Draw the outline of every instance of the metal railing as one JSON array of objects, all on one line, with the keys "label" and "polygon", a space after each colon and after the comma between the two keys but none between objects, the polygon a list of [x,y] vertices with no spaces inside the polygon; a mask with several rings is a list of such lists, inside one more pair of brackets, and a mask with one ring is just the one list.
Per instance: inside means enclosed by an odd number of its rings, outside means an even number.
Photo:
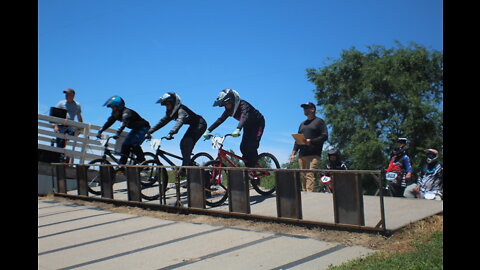
[{"label": "metal railing", "polygon": [[[375,226],[365,226],[365,220],[361,180],[360,175],[373,175],[379,187],[385,185],[383,170],[317,170],[295,169],[272,169],[229,167],[177,166],[163,166],[125,165],[125,175],[127,198],[122,200],[114,197],[112,170],[120,165],[95,165],[100,167],[100,181],[101,195],[97,196],[89,194],[87,184],[91,173],[87,164],[76,164],[52,163],[55,169],[56,191],[53,195],[79,199],[112,203],[116,205],[126,205],[177,213],[190,213],[258,220],[308,226],[312,226],[354,231],[388,233],[385,223],[385,212],[382,188],[378,197],[380,213],[380,219]],[[318,173],[329,173],[334,175],[333,186],[333,192],[334,222],[321,222],[317,220],[305,219],[302,212],[302,198],[300,174],[309,172]],[[251,208],[248,171],[269,171],[274,175],[276,188],[274,195],[276,201],[276,215],[260,215],[251,213]],[[175,176],[175,194],[176,200],[174,205],[167,205],[164,194],[154,201],[143,202],[141,193],[142,189],[139,171],[146,168],[171,169]],[[205,202],[205,170],[225,170],[228,184],[228,212],[206,207]],[[66,173],[66,168],[75,168],[77,185],[77,192],[67,192]],[[187,204],[182,203],[180,187],[180,169],[187,169]]]}]

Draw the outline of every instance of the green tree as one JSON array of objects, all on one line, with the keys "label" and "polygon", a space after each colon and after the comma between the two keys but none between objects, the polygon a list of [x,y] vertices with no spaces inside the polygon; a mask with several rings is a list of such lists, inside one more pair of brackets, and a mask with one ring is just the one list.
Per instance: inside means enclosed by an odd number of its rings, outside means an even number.
[{"label": "green tree", "polygon": [[307,79],[316,85],[314,92],[321,112],[330,128],[329,143],[340,149],[351,165],[350,169],[372,169],[386,165],[393,142],[397,137],[407,137],[410,141],[409,155],[416,172],[424,157],[423,150],[427,148],[435,148],[442,152],[443,137],[443,52],[428,49],[412,42],[407,47],[395,41],[395,46],[389,49],[379,45],[367,46],[367,52],[358,51],[354,48],[342,51],[339,59],[327,59],[330,63],[319,69],[307,68]]}]

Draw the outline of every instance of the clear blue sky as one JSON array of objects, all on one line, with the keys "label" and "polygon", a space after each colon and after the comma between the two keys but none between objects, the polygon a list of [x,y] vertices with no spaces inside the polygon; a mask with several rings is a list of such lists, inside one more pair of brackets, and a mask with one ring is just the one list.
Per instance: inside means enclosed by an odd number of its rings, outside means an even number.
[{"label": "clear blue sky", "polygon": [[[338,58],[342,50],[354,47],[363,51],[366,46],[375,44],[391,47],[396,39],[404,44],[414,42],[434,50],[443,50],[443,2],[439,0],[337,0],[333,1],[313,0],[175,0],[38,0],[38,113],[48,114],[48,109],[64,98],[63,89],[70,88],[77,90],[76,100],[82,104],[84,122],[102,125],[110,114],[110,109],[101,106],[113,94],[122,95],[128,107],[135,110],[153,125],[165,114],[165,108],[154,103],[164,92],[175,91],[181,96],[183,103],[202,116],[211,124],[221,115],[223,108],[212,107],[213,101],[223,88],[234,88],[266,117],[266,127],[259,151],[274,153],[282,163],[287,162],[293,143],[291,136],[305,118],[299,105],[308,101],[315,102],[313,91],[315,86],[306,79],[305,68],[319,68],[327,64],[327,58]],[[174,140],[163,143],[167,150],[179,153],[179,142],[188,126],[184,126]],[[238,122],[231,118],[213,132],[221,134],[233,132]],[[224,147],[239,153],[240,139],[229,138]],[[205,151],[215,153],[208,142],[199,140],[194,152]],[[153,137],[165,136],[174,124],[170,124],[155,133]],[[120,127],[118,121],[112,128]]]}]

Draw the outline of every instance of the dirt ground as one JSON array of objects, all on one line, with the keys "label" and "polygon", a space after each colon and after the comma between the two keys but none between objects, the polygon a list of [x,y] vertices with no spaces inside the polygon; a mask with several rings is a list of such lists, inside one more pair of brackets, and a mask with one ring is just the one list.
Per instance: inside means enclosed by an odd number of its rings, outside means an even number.
[{"label": "dirt ground", "polygon": [[146,210],[133,207],[118,207],[110,204],[97,202],[92,202],[49,196],[48,199],[97,207],[113,212],[126,213],[134,215],[145,216],[183,222],[189,222],[231,227],[261,231],[267,231],[284,234],[287,232],[291,235],[303,236],[320,239],[322,241],[335,242],[350,246],[355,245],[377,250],[382,250],[388,252],[402,253],[414,249],[413,243],[416,241],[421,241],[425,239],[432,233],[436,231],[443,231],[443,216],[439,215],[433,216],[417,222],[412,223],[396,232],[388,238],[379,234],[350,232],[332,230],[328,230],[320,228],[308,228],[297,226],[265,222],[254,221],[232,218],[224,218],[190,214],[190,215],[166,213],[166,212]]}]

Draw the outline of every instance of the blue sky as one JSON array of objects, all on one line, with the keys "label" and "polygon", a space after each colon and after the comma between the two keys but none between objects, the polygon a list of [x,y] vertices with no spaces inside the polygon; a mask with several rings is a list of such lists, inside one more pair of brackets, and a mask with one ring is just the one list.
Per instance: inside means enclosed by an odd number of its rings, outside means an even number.
[{"label": "blue sky", "polygon": [[[306,79],[305,68],[320,68],[328,64],[327,58],[338,58],[342,50],[353,47],[364,51],[366,46],[375,44],[391,47],[396,39],[404,44],[414,42],[434,50],[443,50],[443,2],[439,0],[342,0],[334,1],[312,0],[245,0],[239,1],[213,0],[38,0],[38,113],[48,114],[48,109],[64,98],[63,89],[70,88],[77,90],[76,100],[82,105],[84,122],[103,126],[111,111],[102,106],[105,100],[116,93],[124,98],[128,107],[132,108],[153,125],[165,114],[165,108],[154,103],[164,92],[175,91],[180,95],[184,104],[205,118],[210,126],[221,114],[224,108],[212,107],[213,101],[223,88],[233,88],[265,116],[266,126],[259,152],[272,152],[282,164],[287,161],[293,145],[291,134],[296,132],[300,123],[305,117],[299,105],[308,101],[315,102],[313,91],[315,86]],[[163,143],[165,150],[180,154],[179,141],[188,127],[184,125],[174,140]],[[223,134],[233,132],[238,122],[231,118],[213,132]],[[224,147],[239,153],[240,139],[229,138]],[[200,140],[193,152],[206,151],[214,155],[209,142]],[[155,133],[153,137],[165,136],[175,123],[171,123]],[[118,121],[112,128],[120,127]]]}]

